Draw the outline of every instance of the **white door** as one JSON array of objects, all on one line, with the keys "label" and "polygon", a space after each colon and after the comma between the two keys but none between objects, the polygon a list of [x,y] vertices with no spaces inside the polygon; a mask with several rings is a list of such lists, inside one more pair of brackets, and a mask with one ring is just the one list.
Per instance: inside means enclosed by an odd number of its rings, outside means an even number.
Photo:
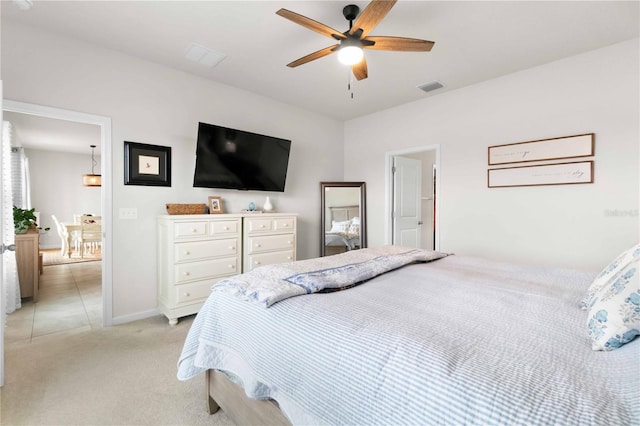
[{"label": "white door", "polygon": [[[3,264],[2,260],[0,258],[0,387],[4,385],[4,341],[5,319],[5,315],[6,307],[4,297]],[[4,253],[4,237],[3,230],[4,226],[2,213],[0,216],[0,252]],[[0,79],[0,128],[1,130],[3,116],[2,101],[2,82]],[[3,188],[1,164],[2,166],[2,149],[0,149],[0,188]],[[0,192],[0,206],[2,206],[4,202],[3,192],[1,189]],[[0,145],[1,143],[2,136],[0,132]]]},{"label": "white door", "polygon": [[393,244],[398,245],[421,248],[421,201],[422,179],[422,164],[419,160],[396,156],[393,163]]}]

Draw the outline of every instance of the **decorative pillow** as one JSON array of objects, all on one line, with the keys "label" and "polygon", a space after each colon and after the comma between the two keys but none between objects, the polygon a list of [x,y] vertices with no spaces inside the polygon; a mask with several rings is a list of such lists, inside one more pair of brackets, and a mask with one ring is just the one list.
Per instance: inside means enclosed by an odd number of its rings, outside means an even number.
[{"label": "decorative pillow", "polygon": [[344,232],[344,233],[348,232],[349,228],[351,224],[351,220],[346,220],[348,221],[332,221],[332,227],[330,231],[328,232]]},{"label": "decorative pillow", "polygon": [[352,219],[351,218],[352,224],[359,225],[361,224],[360,219],[359,217],[354,217]]},{"label": "decorative pillow", "polygon": [[637,261],[640,257],[640,243],[639,243],[624,252],[606,266],[593,281],[584,297],[580,303],[580,307],[586,310],[595,302],[594,297],[601,289],[608,285],[611,281],[616,279],[622,270],[626,266],[631,262]]},{"label": "decorative pillow", "polygon": [[348,230],[348,234],[360,235],[360,224],[352,223],[349,228]]},{"label": "decorative pillow", "polygon": [[588,322],[588,329],[593,349],[608,351],[618,348],[634,339],[640,332],[640,260],[636,260],[627,264],[616,277],[594,295],[594,302],[589,309]]}]

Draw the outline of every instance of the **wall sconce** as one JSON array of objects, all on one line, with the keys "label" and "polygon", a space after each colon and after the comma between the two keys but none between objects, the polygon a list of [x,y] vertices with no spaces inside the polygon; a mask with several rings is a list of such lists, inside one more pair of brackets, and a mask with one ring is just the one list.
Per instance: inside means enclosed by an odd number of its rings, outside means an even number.
[{"label": "wall sconce", "polygon": [[83,186],[97,187],[101,187],[101,175],[94,173],[94,168],[97,163],[94,158],[94,153],[95,145],[90,145],[92,151],[91,155],[92,165],[91,170],[91,174],[83,174]]}]

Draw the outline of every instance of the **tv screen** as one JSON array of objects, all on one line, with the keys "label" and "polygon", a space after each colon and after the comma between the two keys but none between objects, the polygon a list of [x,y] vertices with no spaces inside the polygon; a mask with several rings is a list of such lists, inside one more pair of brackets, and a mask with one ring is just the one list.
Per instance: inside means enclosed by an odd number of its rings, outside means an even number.
[{"label": "tv screen", "polygon": [[289,140],[199,122],[196,152],[196,162],[193,187],[223,188],[227,189],[273,191],[284,192],[291,141]]}]

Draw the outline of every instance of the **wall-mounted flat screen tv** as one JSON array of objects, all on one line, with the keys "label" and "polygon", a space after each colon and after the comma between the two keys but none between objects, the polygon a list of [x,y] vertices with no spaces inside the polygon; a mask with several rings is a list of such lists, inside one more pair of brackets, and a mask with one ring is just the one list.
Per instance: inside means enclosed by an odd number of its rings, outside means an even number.
[{"label": "wall-mounted flat screen tv", "polygon": [[193,187],[199,187],[284,192],[291,141],[284,139],[199,122],[196,152],[196,162]]}]

